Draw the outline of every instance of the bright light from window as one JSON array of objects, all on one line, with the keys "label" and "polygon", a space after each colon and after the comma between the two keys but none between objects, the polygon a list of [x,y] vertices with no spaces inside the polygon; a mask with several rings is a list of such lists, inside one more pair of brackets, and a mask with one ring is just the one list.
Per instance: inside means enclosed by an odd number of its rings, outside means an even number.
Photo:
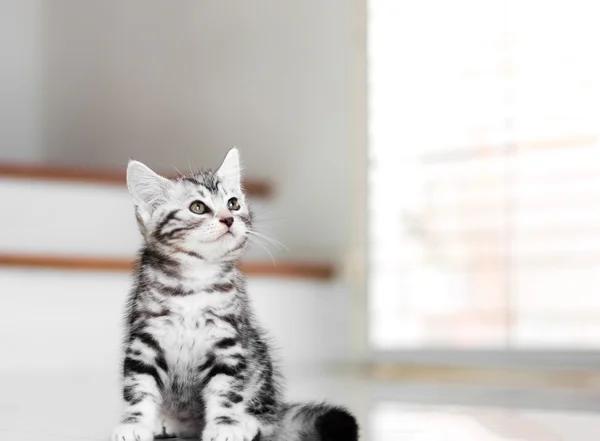
[{"label": "bright light from window", "polygon": [[411,348],[600,348],[600,224],[600,99],[600,28],[595,19],[596,4],[586,1],[568,1],[472,0],[448,1],[369,0],[370,168],[370,338],[373,348],[384,350]]}]

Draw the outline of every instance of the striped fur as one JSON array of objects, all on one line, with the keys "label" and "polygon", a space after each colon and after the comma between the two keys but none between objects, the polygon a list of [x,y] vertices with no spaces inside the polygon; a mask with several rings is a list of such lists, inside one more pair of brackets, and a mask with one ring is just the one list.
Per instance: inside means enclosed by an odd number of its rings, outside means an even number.
[{"label": "striped fur", "polygon": [[[282,398],[281,379],[272,358],[265,334],[256,321],[246,292],[244,275],[238,270],[237,262],[246,244],[252,218],[241,188],[238,153],[235,149],[230,152],[218,172],[203,172],[171,181],[162,178],[140,163],[132,162],[128,169],[128,184],[134,200],[137,219],[146,242],[139,256],[134,285],[127,307],[123,376],[123,412],[120,425],[113,432],[112,441],[147,441],[157,437],[195,437],[205,441],[352,441],[359,439],[356,420],[343,408],[322,404],[286,404]],[[199,216],[188,208],[193,201],[201,201],[209,210]],[[237,198],[239,209],[228,209],[228,200]]]}]

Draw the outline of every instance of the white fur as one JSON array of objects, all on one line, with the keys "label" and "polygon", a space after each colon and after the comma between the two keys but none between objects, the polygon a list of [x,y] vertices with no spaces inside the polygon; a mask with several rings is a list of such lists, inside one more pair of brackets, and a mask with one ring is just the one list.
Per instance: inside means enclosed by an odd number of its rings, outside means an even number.
[{"label": "white fur", "polygon": [[115,428],[111,437],[111,441],[150,441],[154,440],[153,430],[151,427],[136,423],[134,424],[120,424]]},{"label": "white fur", "polygon": [[227,154],[222,164],[216,173],[216,174],[225,185],[226,186],[236,190],[241,190],[241,166],[238,148],[233,147]]},{"label": "white fur", "polygon": [[233,297],[233,293],[229,295],[224,293],[214,294],[208,294],[200,291],[195,294],[182,297],[171,297],[166,299],[171,314],[167,317],[151,318],[149,331],[155,336],[165,351],[167,362],[176,371],[180,371],[181,375],[186,375],[198,361],[205,358],[212,343],[217,339],[233,335],[233,331],[229,329],[220,329],[213,325],[207,327],[206,322],[211,318],[210,309],[222,309],[229,305]]},{"label": "white fur", "polygon": [[246,415],[241,415],[240,424],[227,426],[211,424],[208,424],[203,433],[202,441],[248,441],[253,439],[258,432],[259,427],[255,419]]},{"label": "white fur", "polygon": [[139,161],[131,160],[128,165],[127,172],[127,183],[129,191],[137,207],[142,215],[148,217],[156,207],[166,201],[166,193],[171,183],[168,179],[161,177],[145,165]]}]

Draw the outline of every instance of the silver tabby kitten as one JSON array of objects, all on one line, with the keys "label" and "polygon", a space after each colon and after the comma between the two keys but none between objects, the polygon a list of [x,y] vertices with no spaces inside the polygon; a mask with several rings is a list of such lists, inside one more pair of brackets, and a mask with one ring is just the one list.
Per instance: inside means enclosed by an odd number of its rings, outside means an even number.
[{"label": "silver tabby kitten", "polygon": [[358,439],[358,429],[355,419],[345,409],[323,404],[288,404],[282,401],[280,384],[263,331],[256,323],[245,289],[245,279],[236,266],[246,244],[252,219],[242,188],[238,150],[232,149],[217,172],[204,172],[172,180],[161,177],[139,162],[130,161],[127,172],[128,187],[134,202],[139,226],[145,240],[139,259],[134,287],[129,298],[126,321],[123,394],[124,406],[121,423],[113,432],[112,441],[148,441],[158,437],[194,437],[206,441],[354,441]]}]

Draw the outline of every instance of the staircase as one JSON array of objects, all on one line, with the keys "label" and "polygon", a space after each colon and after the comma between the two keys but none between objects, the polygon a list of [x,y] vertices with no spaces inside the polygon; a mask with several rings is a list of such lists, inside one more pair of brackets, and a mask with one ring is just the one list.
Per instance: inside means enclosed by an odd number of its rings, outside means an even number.
[{"label": "staircase", "polygon": [[[124,171],[70,169],[59,167],[0,164],[0,191],[4,209],[0,221],[0,345],[4,351],[0,371],[19,372],[34,370],[57,371],[90,369],[111,372],[118,368],[123,305],[130,287],[132,262],[141,243],[125,182]],[[331,264],[306,260],[271,259],[261,248],[249,250],[242,267],[249,277],[248,288],[258,315],[281,349],[280,354],[289,368],[339,361],[347,355],[349,331],[346,290]],[[254,206],[268,207],[273,190],[267,182],[249,180],[245,184]]]}]

